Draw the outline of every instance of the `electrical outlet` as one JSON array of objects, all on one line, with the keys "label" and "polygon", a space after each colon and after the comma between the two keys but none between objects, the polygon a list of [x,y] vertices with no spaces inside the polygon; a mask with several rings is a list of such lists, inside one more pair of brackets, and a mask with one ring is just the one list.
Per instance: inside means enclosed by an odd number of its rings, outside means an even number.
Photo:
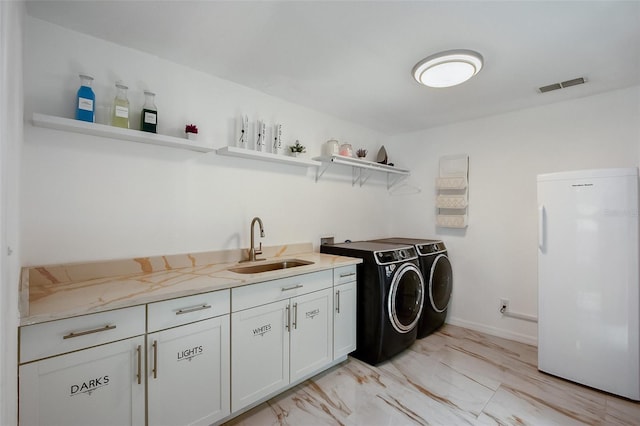
[{"label": "electrical outlet", "polygon": [[330,245],[334,244],[334,237],[332,236],[324,236],[326,237],[321,237],[321,245]]},{"label": "electrical outlet", "polygon": [[509,299],[503,298],[501,298],[500,301],[500,312],[503,313],[508,311],[509,309]]}]

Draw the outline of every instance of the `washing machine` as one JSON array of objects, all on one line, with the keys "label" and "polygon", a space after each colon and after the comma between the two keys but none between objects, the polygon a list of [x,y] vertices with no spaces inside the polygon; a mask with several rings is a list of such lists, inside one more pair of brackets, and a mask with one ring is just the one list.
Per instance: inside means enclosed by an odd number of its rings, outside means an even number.
[{"label": "washing machine", "polygon": [[374,366],[392,357],[412,345],[417,337],[418,326],[423,308],[425,289],[425,282],[419,267],[417,252],[414,246],[368,242],[349,242],[330,245],[322,245],[320,249],[322,253],[360,258],[364,261],[357,266],[357,348],[352,355]]},{"label": "washing machine", "polygon": [[404,246],[410,245],[414,246],[418,254],[420,267],[426,282],[425,302],[417,333],[417,338],[422,338],[432,333],[443,325],[445,321],[453,287],[453,278],[452,269],[445,244],[440,240],[405,238],[386,238],[374,240],[374,242]]}]

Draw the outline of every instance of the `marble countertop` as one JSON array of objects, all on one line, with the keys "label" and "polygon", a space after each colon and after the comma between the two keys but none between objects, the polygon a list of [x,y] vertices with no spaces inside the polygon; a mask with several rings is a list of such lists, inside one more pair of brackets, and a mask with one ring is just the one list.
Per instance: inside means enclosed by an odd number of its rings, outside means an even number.
[{"label": "marble countertop", "polygon": [[296,258],[314,263],[289,269],[251,274],[241,274],[232,272],[227,269],[238,265],[240,260],[246,257],[246,250],[231,250],[190,254],[139,258],[98,262],[26,267],[22,269],[21,283],[20,326],[143,304],[206,292],[226,289],[344,266],[362,263],[361,259],[317,253],[310,243],[264,248],[264,257],[269,261]]}]

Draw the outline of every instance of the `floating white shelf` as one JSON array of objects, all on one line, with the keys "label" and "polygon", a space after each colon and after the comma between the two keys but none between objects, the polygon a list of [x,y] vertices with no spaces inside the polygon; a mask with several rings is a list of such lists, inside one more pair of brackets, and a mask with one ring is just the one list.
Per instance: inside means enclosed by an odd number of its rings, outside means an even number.
[{"label": "floating white shelf", "polygon": [[370,161],[343,156],[320,156],[313,159],[325,163],[329,163],[340,164],[365,169],[380,171],[388,173],[397,174],[409,175],[411,171]]},{"label": "floating white shelf", "polygon": [[361,187],[367,180],[371,176],[364,171],[372,171],[385,173],[387,176],[387,189],[389,189],[401,180],[410,175],[410,171],[405,169],[396,168],[396,167],[365,160],[337,155],[339,156],[326,156],[316,157],[313,159],[322,162],[324,167],[316,172],[316,183],[331,164],[342,165],[352,167],[352,185],[358,183]]},{"label": "floating white shelf", "polygon": [[200,152],[210,152],[216,149],[203,145],[199,145],[190,140],[170,136],[116,127],[100,124],[65,118],[34,113],[32,119],[35,126],[89,135],[155,145],[190,150]]},{"label": "floating white shelf", "polygon": [[298,166],[311,167],[317,167],[321,165],[321,162],[303,158],[261,152],[249,149],[227,146],[228,147],[223,147],[216,150],[217,154],[223,155],[272,162],[281,163]]}]

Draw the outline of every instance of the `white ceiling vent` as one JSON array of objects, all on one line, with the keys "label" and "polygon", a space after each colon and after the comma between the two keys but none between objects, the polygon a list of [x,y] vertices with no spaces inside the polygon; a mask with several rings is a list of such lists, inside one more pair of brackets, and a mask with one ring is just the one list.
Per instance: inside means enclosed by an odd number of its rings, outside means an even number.
[{"label": "white ceiling vent", "polygon": [[585,83],[586,79],[582,77],[574,79],[541,87],[538,90],[542,93],[569,87]]}]

